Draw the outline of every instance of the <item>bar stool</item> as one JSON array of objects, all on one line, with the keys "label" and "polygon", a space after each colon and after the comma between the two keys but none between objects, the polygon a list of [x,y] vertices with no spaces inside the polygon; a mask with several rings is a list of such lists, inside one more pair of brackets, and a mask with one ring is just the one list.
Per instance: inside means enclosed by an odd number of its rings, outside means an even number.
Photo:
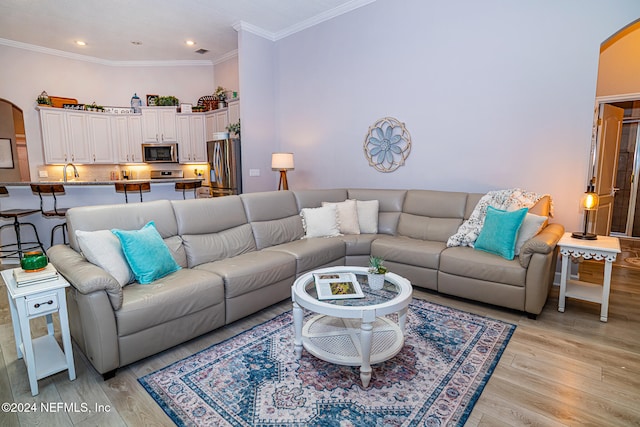
[{"label": "bar stool", "polygon": [[150,182],[146,181],[144,182],[138,182],[134,183],[124,182],[115,182],[115,191],[118,193],[125,193],[125,202],[128,203],[128,193],[134,192],[138,192],[140,197],[140,202],[143,202],[142,192],[150,192]]},{"label": "bar stool", "polygon": [[[65,195],[65,189],[63,184],[31,184],[31,189],[33,193],[37,193],[40,199],[40,212],[46,217],[52,217],[65,218],[64,222],[53,227],[51,233],[51,246],[53,246],[55,233],[56,229],[62,229],[63,244],[67,245],[66,232],[67,225],[66,222],[66,213],[69,208],[57,208],[57,195]],[[44,210],[44,200],[43,196],[51,195],[53,198],[53,210]]]},{"label": "bar stool", "polygon": [[[7,210],[0,210],[0,217],[13,220],[13,224],[7,224],[0,226],[0,231],[6,227],[13,227],[16,235],[16,243],[4,244],[0,246],[0,258],[16,258],[14,257],[22,258],[24,252],[34,249],[39,248],[44,252],[45,250],[39,238],[36,227],[32,223],[26,222],[20,222],[18,218],[38,213],[39,209],[9,209]],[[21,226],[29,226],[33,229],[37,242],[22,242],[21,237]],[[9,195],[7,188],[4,186],[0,186],[0,196],[5,197]],[[9,252],[6,254],[3,252]]]},{"label": "bar stool", "polygon": [[186,190],[193,190],[194,198],[194,199],[197,198],[197,189],[201,187],[202,185],[202,181],[194,181],[190,182],[176,182],[175,185],[175,191],[182,191],[183,199],[186,199]]}]

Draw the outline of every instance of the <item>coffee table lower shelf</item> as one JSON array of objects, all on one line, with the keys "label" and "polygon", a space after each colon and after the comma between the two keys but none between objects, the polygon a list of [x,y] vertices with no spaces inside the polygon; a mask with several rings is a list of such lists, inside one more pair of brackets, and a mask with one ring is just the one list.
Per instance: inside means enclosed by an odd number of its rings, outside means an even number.
[{"label": "coffee table lower shelf", "polygon": [[[360,319],[346,319],[333,317],[325,315],[316,315],[307,321],[302,332],[304,349],[316,357],[331,363],[349,366],[362,366],[363,358],[361,338],[362,332]],[[404,335],[397,323],[387,317],[377,317],[373,324],[371,343],[370,364],[377,364],[390,359],[400,352],[404,344]]]}]

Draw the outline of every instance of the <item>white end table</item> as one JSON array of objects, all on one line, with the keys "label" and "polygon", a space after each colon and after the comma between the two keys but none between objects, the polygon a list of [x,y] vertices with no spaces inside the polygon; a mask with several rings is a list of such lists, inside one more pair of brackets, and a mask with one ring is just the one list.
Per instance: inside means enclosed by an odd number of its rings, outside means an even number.
[{"label": "white end table", "polygon": [[[32,396],[38,395],[38,380],[68,369],[69,380],[75,380],[76,376],[68,320],[68,315],[65,294],[65,289],[70,284],[61,276],[58,280],[18,287],[12,270],[2,270],[1,274],[7,289],[16,345],[18,359],[24,358],[27,369]],[[46,316],[48,334],[32,339],[31,335],[30,320],[42,316]],[[54,337],[54,328],[52,314],[58,311],[64,350],[63,352]]]},{"label": "white end table", "polygon": [[[565,299],[568,297],[601,304],[601,310],[600,321],[607,322],[612,267],[612,263],[616,260],[617,254],[621,252],[618,238],[606,236],[597,236],[597,240],[587,240],[572,238],[571,232],[566,232],[558,243],[562,257],[562,267],[558,311],[565,312]],[[578,258],[604,260],[604,279],[602,285],[576,280],[570,280],[569,261],[571,257]]]},{"label": "white end table", "polygon": [[[314,356],[331,363],[350,366],[360,366],[360,377],[364,388],[368,387],[372,374],[371,365],[391,359],[404,347],[405,326],[408,307],[412,297],[412,286],[407,279],[393,273],[385,273],[385,292],[369,293],[367,284],[361,284],[366,297],[359,299],[335,300],[317,300],[313,273],[350,272],[360,276],[367,274],[367,267],[338,266],[326,268],[309,272],[299,277],[292,287],[293,312],[295,333],[294,348],[297,359],[301,357],[303,347]],[[304,323],[303,308],[318,314]],[[397,312],[397,323],[384,316]]]}]

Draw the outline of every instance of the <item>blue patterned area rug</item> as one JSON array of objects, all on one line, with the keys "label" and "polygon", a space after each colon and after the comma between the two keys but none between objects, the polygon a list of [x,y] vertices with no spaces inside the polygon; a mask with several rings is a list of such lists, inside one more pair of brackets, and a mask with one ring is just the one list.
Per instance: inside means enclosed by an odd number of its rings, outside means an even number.
[{"label": "blue patterned area rug", "polygon": [[178,426],[335,426],[344,427],[367,426],[460,426],[465,423],[515,329],[514,325],[420,300],[414,299],[409,308],[405,346],[398,355],[386,362],[373,366],[373,375],[368,389],[362,389],[358,367],[341,366],[322,361],[304,351],[301,360],[296,360],[294,355],[292,313],[288,312],[216,345],[139,379],[147,391]]}]

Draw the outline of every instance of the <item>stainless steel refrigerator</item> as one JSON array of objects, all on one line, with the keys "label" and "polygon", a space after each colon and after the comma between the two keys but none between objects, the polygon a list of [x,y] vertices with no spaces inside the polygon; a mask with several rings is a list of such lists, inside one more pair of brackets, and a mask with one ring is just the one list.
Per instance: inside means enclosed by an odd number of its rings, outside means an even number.
[{"label": "stainless steel refrigerator", "polygon": [[213,139],[207,142],[207,155],[210,172],[210,182],[211,194],[213,197],[239,194],[242,192],[242,182],[241,159],[240,140],[237,138],[230,138],[229,133],[225,132],[213,133]]}]

